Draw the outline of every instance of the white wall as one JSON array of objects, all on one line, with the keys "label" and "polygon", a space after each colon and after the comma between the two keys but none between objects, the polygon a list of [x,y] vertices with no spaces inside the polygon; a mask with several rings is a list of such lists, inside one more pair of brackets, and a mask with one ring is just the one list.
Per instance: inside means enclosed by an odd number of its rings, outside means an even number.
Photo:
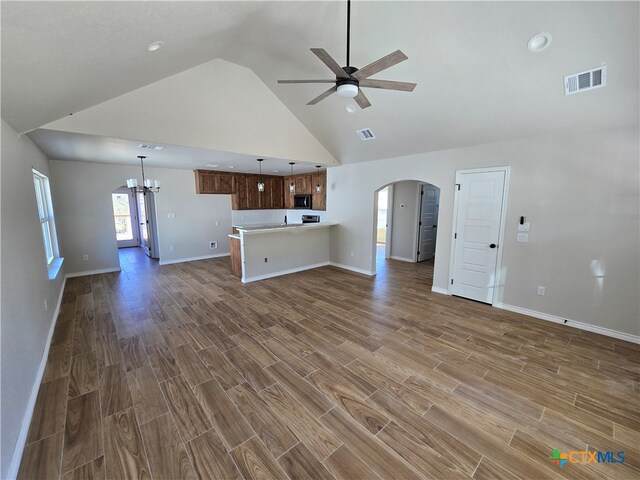
[{"label": "white wall", "polygon": [[275,158],[300,159],[313,164],[330,165],[338,163],[327,150],[287,108],[252,70],[220,59],[213,60],[158,81],[48,124],[44,128],[117,138],[136,139],[144,142],[186,146]]},{"label": "white wall", "polygon": [[[119,267],[111,198],[112,191],[125,183],[125,179],[132,177],[140,178],[140,167],[105,164],[61,161],[51,160],[51,184],[57,203],[58,233],[64,247],[64,254],[67,260],[67,272],[72,273]],[[146,177],[162,180],[161,192],[156,195],[160,251],[160,259],[162,263],[185,259],[225,254],[229,253],[228,235],[231,231],[231,195],[196,195],[195,190],[195,179],[193,171],[173,169],[145,168]],[[218,241],[218,248],[214,250],[209,249],[209,241]],[[89,255],[89,261],[83,261],[83,254]],[[175,213],[175,218],[168,218],[168,213]],[[174,252],[169,250],[173,244]]]},{"label": "white wall", "polygon": [[[2,144],[1,149],[1,277],[2,287],[1,310],[1,429],[2,433],[0,454],[2,459],[0,478],[7,478],[12,457],[16,448],[19,435],[25,416],[30,417],[29,404],[34,387],[38,388],[38,372],[54,319],[53,315],[62,289],[65,264],[55,280],[49,280],[45,260],[43,240],[38,217],[31,167],[46,175],[50,174],[48,160],[27,136],[18,136],[3,119],[1,125]],[[57,217],[59,210],[57,198],[53,193],[54,210]],[[46,299],[48,306],[48,311],[43,307]]]},{"label": "white wall", "polygon": [[[505,165],[512,166],[503,250],[503,274],[506,283],[497,290],[500,302],[635,335],[640,335],[638,292],[640,288],[640,231],[639,144],[638,125],[629,127],[577,134],[533,138],[408,156],[329,168],[327,210],[330,221],[341,224],[332,228],[331,261],[373,273],[374,254],[374,191],[387,184],[402,180],[420,180],[441,188],[439,221],[434,276],[434,287],[447,289],[451,246],[455,169]],[[516,243],[517,224],[521,214],[532,224],[528,243]],[[546,286],[546,296],[536,296],[537,284]],[[596,263],[602,267],[604,278],[591,266]]]},{"label": "white wall", "polygon": [[394,184],[393,193],[393,206],[391,240],[391,257],[398,260],[411,261],[416,261],[418,227],[419,197],[419,187],[420,183],[416,181],[402,181]]}]

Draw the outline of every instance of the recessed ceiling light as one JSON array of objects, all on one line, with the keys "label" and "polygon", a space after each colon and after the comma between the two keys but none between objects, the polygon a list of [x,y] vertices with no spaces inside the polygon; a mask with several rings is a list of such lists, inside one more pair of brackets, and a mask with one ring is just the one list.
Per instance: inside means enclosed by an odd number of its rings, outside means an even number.
[{"label": "recessed ceiling light", "polygon": [[540,52],[546,49],[550,46],[552,39],[552,35],[546,32],[542,32],[535,35],[530,38],[527,44],[527,48],[532,52]]},{"label": "recessed ceiling light", "polygon": [[215,168],[219,166],[220,165],[214,164],[207,164],[204,166]]},{"label": "recessed ceiling light", "polygon": [[273,173],[279,173],[279,170],[273,170]]},{"label": "recessed ceiling light", "polygon": [[345,107],[347,112],[352,113],[354,113],[356,111],[356,107],[353,105],[350,104]]},{"label": "recessed ceiling light", "polygon": [[150,52],[154,52],[158,50],[163,46],[163,42],[161,41],[151,43],[147,48],[147,51]]},{"label": "recessed ceiling light", "polygon": [[232,169],[236,168],[233,166],[228,166],[228,168]]}]

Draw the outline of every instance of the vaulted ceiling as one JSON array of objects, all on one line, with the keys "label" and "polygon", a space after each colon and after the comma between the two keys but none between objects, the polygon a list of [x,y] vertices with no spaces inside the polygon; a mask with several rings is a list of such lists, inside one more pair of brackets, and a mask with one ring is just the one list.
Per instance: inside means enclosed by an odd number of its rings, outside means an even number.
[{"label": "vaulted ceiling", "polygon": [[[369,89],[366,93],[373,106],[350,114],[345,108],[350,102],[334,95],[314,106],[304,105],[327,87],[320,85],[278,85],[277,79],[331,78],[330,72],[308,49],[321,46],[344,64],[346,2],[16,2],[2,2],[2,117],[19,132],[27,132],[219,57],[252,70],[281,102],[341,164],[539,135],[594,130],[638,123],[639,83],[639,4],[635,2],[444,2],[354,1],[352,7],[351,63],[359,68],[399,48],[410,59],[373,77],[414,82],[419,86],[411,93]],[[607,87],[565,97],[562,76],[596,67],[604,63],[609,67]],[[551,47],[535,54],[526,49],[527,39],[542,30],[553,34]],[[362,143],[355,131],[364,127],[373,129],[377,139]],[[148,53],[145,46],[161,39],[165,46],[156,52]],[[48,142],[38,143],[46,151]]]}]

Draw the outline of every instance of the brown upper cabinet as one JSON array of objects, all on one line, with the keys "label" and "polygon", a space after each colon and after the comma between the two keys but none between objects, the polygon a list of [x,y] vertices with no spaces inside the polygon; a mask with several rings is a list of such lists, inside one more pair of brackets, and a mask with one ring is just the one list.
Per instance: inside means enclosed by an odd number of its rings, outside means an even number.
[{"label": "brown upper cabinet", "polygon": [[312,175],[308,175],[297,175],[295,178],[295,194],[313,194],[312,181]]},{"label": "brown upper cabinet", "polygon": [[[258,192],[257,185],[261,177],[254,174],[233,173],[204,170],[195,170],[197,194],[232,194],[232,209],[237,210],[260,209],[294,209],[294,194],[312,194],[313,210],[326,210],[326,173],[301,175],[296,175],[289,177],[263,175],[262,179],[265,185],[264,192]],[[295,192],[290,192],[289,186],[292,181],[295,186]],[[316,186],[319,182],[321,186],[321,192],[316,192]]]},{"label": "brown upper cabinet", "polygon": [[196,180],[196,193],[201,194],[232,194],[234,191],[234,174],[226,172],[219,172],[204,170],[195,170]]},{"label": "brown upper cabinet", "polygon": [[[312,174],[312,206],[314,210],[326,210],[326,172],[320,172]],[[320,188],[320,193],[315,189],[318,185]]]}]

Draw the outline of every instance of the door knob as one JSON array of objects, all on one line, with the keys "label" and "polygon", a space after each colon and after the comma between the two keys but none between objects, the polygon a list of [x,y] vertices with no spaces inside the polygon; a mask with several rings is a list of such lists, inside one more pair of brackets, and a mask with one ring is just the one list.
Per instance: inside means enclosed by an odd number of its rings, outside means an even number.
[{"label": "door knob", "polygon": [[493,249],[497,247],[498,246],[494,243],[490,244],[489,247]]}]

